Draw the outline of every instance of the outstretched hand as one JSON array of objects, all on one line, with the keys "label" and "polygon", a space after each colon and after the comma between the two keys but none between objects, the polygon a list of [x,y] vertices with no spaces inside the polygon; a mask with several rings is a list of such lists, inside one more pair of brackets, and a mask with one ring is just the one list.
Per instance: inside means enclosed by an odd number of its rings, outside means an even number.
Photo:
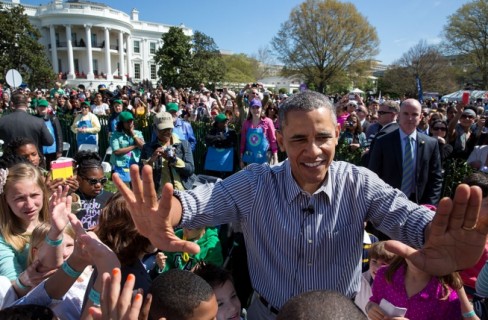
[{"label": "outstretched hand", "polygon": [[488,215],[479,215],[482,198],[480,187],[472,187],[462,184],[457,187],[454,199],[444,198],[440,201],[437,211],[426,233],[426,240],[423,248],[416,250],[398,241],[387,241],[386,249],[410,260],[420,269],[432,275],[439,276],[446,275],[458,270],[466,269],[474,265],[479,259],[485,246],[488,229]]},{"label": "outstretched hand", "polygon": [[133,164],[130,169],[130,173],[132,185],[132,190],[128,188],[115,172],[112,178],[128,205],[134,223],[139,233],[149,239],[154,246],[164,251],[177,252],[186,252],[195,254],[199,252],[199,246],[195,243],[182,240],[175,235],[173,226],[180,220],[182,211],[181,206],[177,200],[173,198],[173,189],[172,185],[168,183],[163,187],[161,199],[158,200],[153,180],[152,167],[147,165],[142,168],[142,181],[139,175],[139,167]]}]

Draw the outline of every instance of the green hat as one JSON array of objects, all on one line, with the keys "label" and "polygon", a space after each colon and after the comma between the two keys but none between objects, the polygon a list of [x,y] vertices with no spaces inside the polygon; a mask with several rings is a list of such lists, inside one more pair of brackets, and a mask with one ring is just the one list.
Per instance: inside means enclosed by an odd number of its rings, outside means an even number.
[{"label": "green hat", "polygon": [[215,122],[217,122],[218,123],[227,121],[228,119],[225,114],[222,113],[218,114],[215,118]]},{"label": "green hat", "polygon": [[119,121],[124,122],[131,121],[129,120],[134,120],[133,114],[130,112],[128,111],[124,111],[120,113],[118,117]]},{"label": "green hat", "polygon": [[49,105],[48,101],[44,99],[39,99],[37,102],[37,107],[48,107]]},{"label": "green hat", "polygon": [[118,99],[116,100],[114,100],[113,103],[116,104],[122,104],[122,100]]},{"label": "green hat", "polygon": [[86,101],[84,101],[84,103],[83,101],[81,105],[83,108],[83,105],[85,105],[89,107],[90,107],[90,102]]},{"label": "green hat", "polygon": [[166,104],[166,111],[169,112],[177,112],[179,109],[178,104],[177,104],[173,102]]}]

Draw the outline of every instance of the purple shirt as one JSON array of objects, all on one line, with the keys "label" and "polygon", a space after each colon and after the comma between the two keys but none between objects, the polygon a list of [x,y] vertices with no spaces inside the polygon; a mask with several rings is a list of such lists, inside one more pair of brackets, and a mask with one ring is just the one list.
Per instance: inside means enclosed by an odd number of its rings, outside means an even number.
[{"label": "purple shirt", "polygon": [[395,273],[392,279],[392,283],[388,283],[385,277],[385,273],[388,267],[384,267],[379,269],[375,278],[372,289],[373,295],[369,300],[379,305],[381,300],[384,299],[398,307],[407,308],[406,318],[410,320],[417,320],[442,319],[447,320],[454,319],[458,320],[462,318],[460,302],[456,291],[452,290],[446,299],[442,300],[443,293],[442,286],[436,277],[432,277],[428,284],[419,292],[408,299],[405,287],[405,266],[401,266]]}]

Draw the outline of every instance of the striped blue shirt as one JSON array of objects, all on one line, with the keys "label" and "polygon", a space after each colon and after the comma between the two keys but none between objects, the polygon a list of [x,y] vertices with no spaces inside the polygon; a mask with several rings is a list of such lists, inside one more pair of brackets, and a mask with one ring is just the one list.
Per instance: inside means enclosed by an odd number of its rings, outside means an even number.
[{"label": "striped blue shirt", "polygon": [[183,207],[181,226],[191,228],[216,225],[238,221],[242,227],[246,243],[251,281],[255,290],[274,306],[280,308],[289,298],[303,292],[313,290],[335,290],[351,297],[358,291],[360,283],[364,221],[371,221],[374,226],[391,237],[418,248],[423,244],[424,229],[433,216],[432,212],[409,201],[401,191],[392,188],[366,168],[355,166],[345,162],[334,162],[330,165],[326,182],[313,194],[307,193],[298,186],[292,175],[289,161],[286,160],[277,166],[253,165],[220,182],[201,186],[191,191],[175,192]]}]

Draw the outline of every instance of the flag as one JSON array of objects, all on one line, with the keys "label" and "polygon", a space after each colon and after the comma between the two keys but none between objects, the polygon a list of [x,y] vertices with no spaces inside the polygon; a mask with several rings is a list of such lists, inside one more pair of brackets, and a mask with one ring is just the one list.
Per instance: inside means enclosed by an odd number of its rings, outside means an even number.
[{"label": "flag", "polygon": [[416,76],[416,85],[418,93],[418,99],[422,104],[423,102],[423,94],[421,81],[419,77],[420,76]]}]

